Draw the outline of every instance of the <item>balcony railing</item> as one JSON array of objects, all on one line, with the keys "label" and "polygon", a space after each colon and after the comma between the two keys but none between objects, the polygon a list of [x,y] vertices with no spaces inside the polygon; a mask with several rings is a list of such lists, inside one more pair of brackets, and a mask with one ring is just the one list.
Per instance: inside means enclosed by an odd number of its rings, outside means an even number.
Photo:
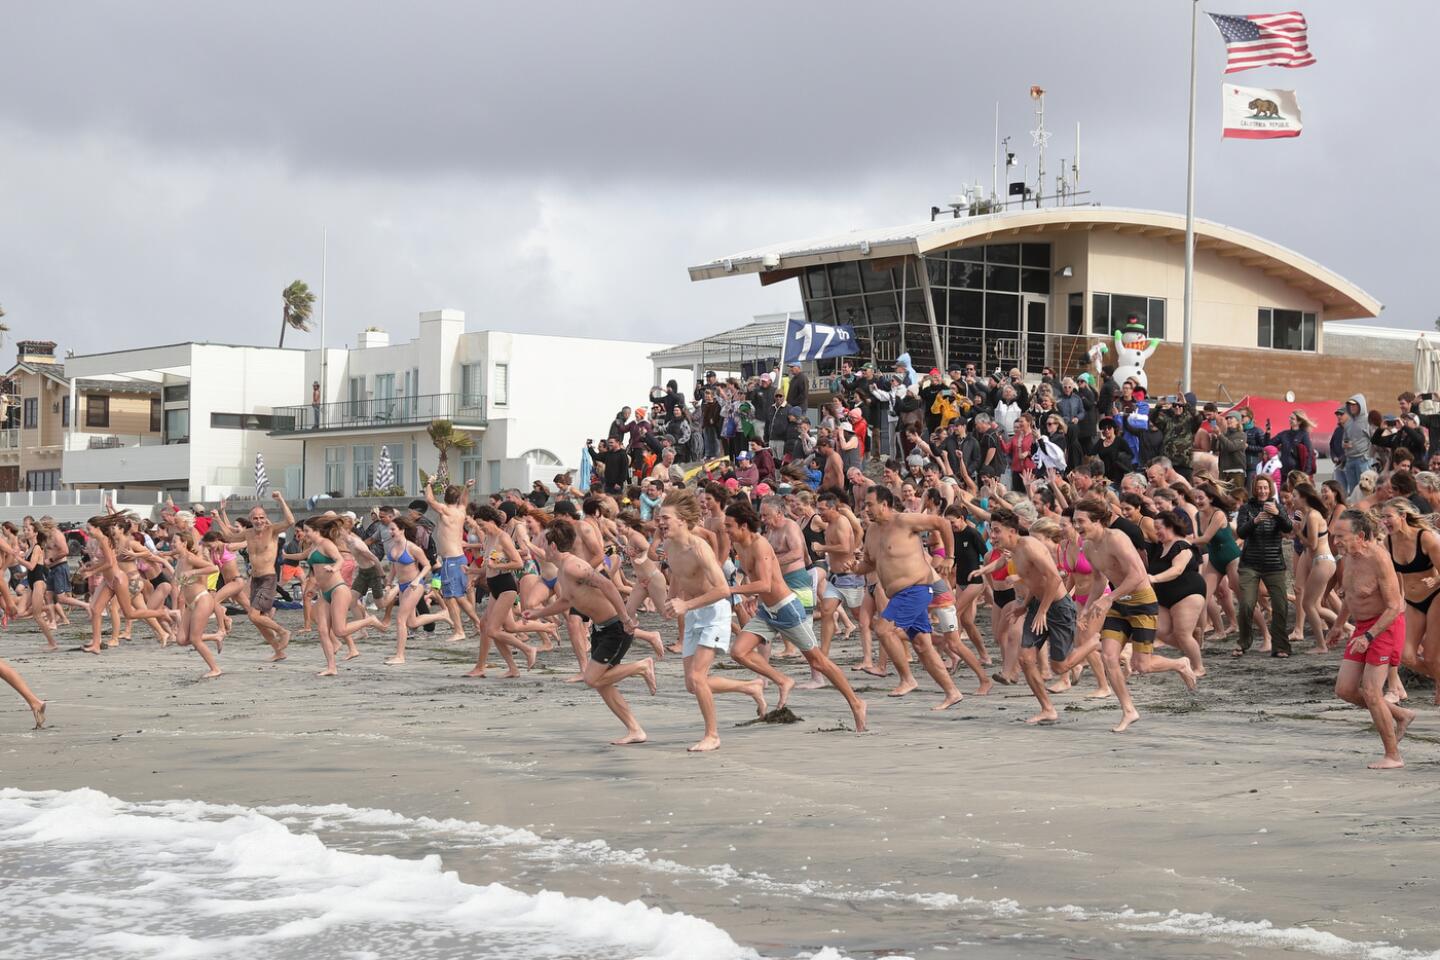
[{"label": "balcony railing", "polygon": [[484,426],[487,422],[484,395],[433,394],[281,407],[273,408],[273,435],[287,435],[312,431],[352,430],[426,424],[437,419],[449,420],[460,426]]},{"label": "balcony railing", "polygon": [[[66,432],[63,448],[67,451],[94,450],[167,445],[164,437],[159,434],[144,434],[140,435],[103,433]],[[174,443],[188,442],[187,438],[170,441]]]}]

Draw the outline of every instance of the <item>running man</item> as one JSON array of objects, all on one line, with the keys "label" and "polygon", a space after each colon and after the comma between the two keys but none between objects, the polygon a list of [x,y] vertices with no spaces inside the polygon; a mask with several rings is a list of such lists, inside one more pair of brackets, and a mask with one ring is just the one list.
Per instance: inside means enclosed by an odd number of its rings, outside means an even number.
[{"label": "running man", "polygon": [[631,646],[636,620],[626,609],[624,601],[611,579],[574,553],[577,539],[575,525],[557,518],[545,529],[546,559],[556,565],[555,599],[543,608],[521,611],[524,619],[538,619],[571,610],[578,611],[594,623],[590,639],[590,655],[583,669],[584,682],[598,693],[606,705],[625,727],[626,735],[610,744],[625,745],[644,743],[648,737],[615,684],[634,675],[642,675],[651,695],[656,692],[654,660],[648,657],[622,667],[621,662]]},{"label": "running man", "polygon": [[476,481],[470,479],[462,486],[451,484],[444,489],[444,502],[437,501],[427,477],[422,476],[426,502],[435,511],[437,518],[435,533],[443,605],[450,618],[453,634],[445,639],[451,642],[462,642],[466,639],[462,611],[478,623],[479,619],[469,595],[469,585],[466,571],[467,561],[464,553],[465,535],[464,529],[470,493]]},{"label": "running man", "polygon": [[1011,511],[993,514],[992,533],[999,548],[1007,552],[1028,597],[1021,623],[1022,631],[1020,662],[1025,679],[1040,706],[1040,712],[1026,720],[1027,724],[1055,724],[1059,719],[1042,678],[1039,663],[1039,650],[1047,645],[1053,670],[1066,660],[1074,643],[1077,616],[1074,602],[1069,596],[1051,551],[1034,537],[1051,530],[1058,531],[1058,522],[1048,518],[1039,519],[1032,527],[1032,536],[1022,535],[1019,517]]},{"label": "running man", "polygon": [[827,658],[836,631],[839,609],[842,604],[857,618],[862,648],[862,661],[855,669],[877,676],[885,675],[875,667],[872,652],[871,625],[861,614],[865,601],[865,576],[856,573],[858,536],[855,527],[841,510],[838,496],[832,492],[821,493],[817,501],[818,512],[825,525],[823,542],[817,549],[825,555],[829,573],[821,601],[821,651]]},{"label": "running man", "polygon": [[1342,607],[1327,640],[1333,644],[1343,637],[1347,620],[1354,619],[1354,633],[1346,647],[1335,687],[1336,696],[1347,702],[1367,708],[1383,743],[1384,757],[1368,765],[1369,769],[1394,769],[1404,767],[1398,746],[1416,713],[1386,700],[1383,689],[1389,670],[1399,664],[1405,643],[1405,609],[1399,579],[1387,550],[1379,540],[1377,525],[1368,512],[1346,509],[1329,529],[1333,545],[1341,555]]},{"label": "running man", "polygon": [[[855,572],[876,571],[880,587],[889,600],[880,616],[908,638],[922,664],[944,693],[943,701],[931,710],[941,711],[964,699],[933,646],[929,610],[935,573],[928,560],[918,535],[926,531],[939,534],[947,558],[953,555],[953,534],[949,523],[936,515],[898,512],[896,495],[886,487],[876,485],[866,489],[865,509],[870,522],[864,536],[864,557]],[[904,653],[895,639],[880,630],[882,643],[894,643],[895,649],[887,651],[901,674],[901,684],[887,695],[894,697],[904,696],[918,687],[906,664]]]},{"label": "running man", "polygon": [[277,584],[277,544],[280,536],[295,526],[295,519],[282,492],[273,490],[271,496],[279,505],[285,520],[278,524],[271,523],[264,507],[257,504],[249,513],[250,527],[238,530],[229,523],[222,500],[220,505],[218,529],[228,539],[242,533],[250,566],[249,594],[246,611],[248,617],[274,652],[270,662],[284,661],[287,657],[286,651],[291,639],[291,632],[280,626],[273,616]]},{"label": "running man", "polygon": [[729,587],[731,596],[755,596],[758,601],[754,615],[744,625],[731,650],[732,659],[775,683],[781,691],[776,710],[785,705],[795,681],[780,673],[754,650],[759,643],[769,643],[777,636],[792,642],[809,663],[813,673],[827,680],[838,690],[852,710],[857,732],[864,732],[867,707],[855,694],[844,675],[818,647],[812,618],[781,570],[782,565],[768,539],[759,535],[760,519],[748,504],[736,501],[726,509],[727,532],[736,552],[738,563],[747,580],[746,584]]},{"label": "running man", "polygon": [[696,697],[705,727],[702,739],[687,749],[691,752],[707,752],[720,748],[715,712],[714,693],[743,693],[754,699],[759,717],[767,714],[763,679],[744,682],[708,675],[717,653],[729,653],[731,633],[730,589],[718,560],[708,543],[690,529],[701,520],[699,506],[691,490],[678,489],[668,492],[656,517],[672,579],[669,598],[665,606],[666,617],[684,617],[684,663],[687,690]]}]

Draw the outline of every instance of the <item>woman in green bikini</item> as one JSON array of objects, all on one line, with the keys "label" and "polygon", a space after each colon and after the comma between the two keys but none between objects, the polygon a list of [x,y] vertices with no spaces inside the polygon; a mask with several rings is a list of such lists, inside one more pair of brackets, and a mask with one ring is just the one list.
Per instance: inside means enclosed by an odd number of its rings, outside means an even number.
[{"label": "woman in green bikini", "polygon": [[[1220,637],[1237,628],[1234,598],[1238,592],[1238,565],[1241,552],[1229,519],[1235,504],[1211,484],[1205,483],[1191,489],[1188,499],[1197,507],[1196,545],[1207,549],[1207,560],[1200,568],[1207,587],[1206,607],[1211,629]],[[1229,628],[1224,627],[1221,609],[1229,619]]]},{"label": "woman in green bikini", "polygon": [[316,620],[327,667],[316,676],[334,676],[338,673],[335,656],[341,641],[351,634],[367,627],[382,628],[381,622],[373,615],[347,624],[346,619],[352,598],[350,588],[345,582],[339,570],[343,557],[333,538],[342,535],[344,521],[341,517],[328,515],[311,518],[297,529],[301,544],[308,552],[306,559],[310,565],[315,588],[319,595],[320,608]]}]

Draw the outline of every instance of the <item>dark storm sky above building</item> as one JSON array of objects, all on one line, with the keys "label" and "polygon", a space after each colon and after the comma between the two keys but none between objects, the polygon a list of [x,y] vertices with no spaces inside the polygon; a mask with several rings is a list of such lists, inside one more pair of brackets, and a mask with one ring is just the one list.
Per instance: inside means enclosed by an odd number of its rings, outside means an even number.
[{"label": "dark storm sky above building", "polygon": [[[16,337],[48,337],[79,353],[187,339],[274,343],[282,288],[296,276],[320,287],[322,228],[329,227],[328,342],[339,346],[369,324],[413,337],[417,312],[444,306],[466,310],[469,327],[679,341],[745,322],[752,313],[799,307],[794,283],[760,288],[753,277],[690,283],[685,267],[764,243],[918,220],[968,182],[990,186],[994,103],[1000,101],[1001,130],[1032,164],[1030,84],[1046,87],[1051,169],[1073,154],[1074,122],[1082,122],[1082,186],[1103,204],[1183,211],[1190,4],[1184,0],[923,3],[443,2],[8,3],[0,68],[0,300]],[[1201,14],[1199,68],[1197,214],[1282,243],[1351,279],[1386,304],[1381,323],[1428,328],[1440,310],[1428,287],[1430,230],[1440,206],[1431,71],[1440,11],[1432,2],[1305,2],[1316,66],[1232,74],[1232,83],[1297,89],[1307,129],[1297,141],[1245,142],[1218,139],[1223,44]],[[293,345],[319,345],[314,332],[288,338]]]}]

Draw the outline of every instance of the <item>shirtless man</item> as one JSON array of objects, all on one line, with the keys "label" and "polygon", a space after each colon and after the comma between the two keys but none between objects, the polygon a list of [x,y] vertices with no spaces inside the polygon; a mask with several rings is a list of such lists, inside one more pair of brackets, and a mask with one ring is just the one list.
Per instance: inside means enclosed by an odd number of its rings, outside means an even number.
[{"label": "shirtless man", "polygon": [[[1026,681],[1040,705],[1040,712],[1025,721],[1029,724],[1053,724],[1059,720],[1041,676],[1038,651],[1048,643],[1051,666],[1064,662],[1074,643],[1077,613],[1074,601],[1069,597],[1051,551],[1033,536],[1023,536],[1019,517],[1009,511],[995,514],[992,530],[996,545],[1006,553],[1029,598],[1023,615],[1020,661]],[[1052,519],[1036,523],[1047,523],[1056,524]]]},{"label": "shirtless man", "polygon": [[648,738],[615,684],[637,674],[642,675],[652,696],[657,689],[652,657],[625,665],[620,665],[632,642],[636,621],[626,610],[623,598],[610,579],[574,553],[577,540],[576,527],[563,519],[556,519],[545,529],[546,559],[556,565],[555,600],[540,609],[521,611],[524,619],[535,619],[574,609],[594,622],[589,659],[583,670],[584,682],[598,693],[607,706],[626,728],[626,736],[612,741],[612,745],[642,744]]},{"label": "shirtless man", "polygon": [[[907,636],[927,671],[944,692],[944,700],[932,710],[943,710],[964,699],[932,645],[929,609],[935,572],[928,560],[918,536],[923,530],[940,536],[947,558],[954,555],[953,533],[949,523],[937,515],[898,513],[896,496],[887,488],[877,485],[867,489],[865,507],[870,524],[864,536],[864,556],[856,572],[876,571],[880,587],[889,599],[881,617]],[[901,684],[889,696],[902,696],[917,688],[897,642],[882,631],[882,643],[896,643],[896,649],[887,651],[901,674]]]},{"label": "shirtless man", "polygon": [[[570,501],[557,501],[554,510],[555,517],[571,524],[576,534],[573,553],[594,569],[602,569],[604,562],[604,545],[595,525],[583,522],[574,503]],[[567,611],[565,620],[567,633],[575,655],[579,672],[566,679],[567,683],[582,682],[588,659],[588,633],[583,619],[577,613]]]},{"label": "shirtless man", "polygon": [[453,633],[446,641],[463,642],[466,638],[461,609],[478,623],[479,619],[469,595],[469,585],[466,570],[467,562],[463,549],[465,542],[464,526],[467,513],[469,496],[475,481],[470,479],[463,487],[451,484],[444,489],[444,503],[435,499],[428,477],[421,475],[425,499],[438,516],[434,533],[439,561],[438,571],[441,581],[441,595],[444,608],[449,615]]},{"label": "shirtless man", "polygon": [[820,490],[830,490],[843,491],[845,487],[845,472],[842,459],[833,448],[830,438],[822,436],[817,443],[815,451],[816,462],[822,472]]},{"label": "shirtless man", "polygon": [[[804,537],[798,523],[788,515],[784,498],[770,494],[761,500],[759,510],[765,537],[780,563],[784,580],[802,604],[805,618],[809,620],[813,615],[815,596],[811,572],[807,565],[807,554]],[[824,685],[824,677],[812,668],[811,680],[802,685],[801,689],[818,689]],[[786,652],[792,655],[792,643],[786,637]]]},{"label": "shirtless man", "polygon": [[1113,592],[1096,597],[1092,594],[1077,629],[1083,636],[1102,623],[1099,638],[1092,637],[1077,646],[1063,662],[1052,666],[1057,673],[1075,668],[1099,647],[1109,681],[1122,707],[1122,720],[1112,731],[1123,732],[1139,720],[1120,661],[1120,653],[1127,642],[1132,648],[1132,665],[1136,672],[1178,671],[1189,690],[1195,690],[1196,678],[1188,660],[1157,657],[1152,654],[1159,606],[1142,558],[1125,532],[1108,526],[1111,511],[1105,500],[1093,495],[1083,498],[1074,506],[1074,524],[1083,539],[1085,552],[1093,569],[1108,581]]},{"label": "shirtless man", "polygon": [[759,535],[760,519],[747,503],[737,502],[726,509],[728,532],[747,583],[729,588],[732,596],[754,596],[759,600],[754,615],[745,623],[731,650],[732,659],[776,683],[781,692],[777,708],[783,707],[795,682],[777,671],[755,652],[757,644],[770,642],[777,636],[794,643],[811,666],[812,672],[830,682],[842,695],[853,712],[857,733],[865,730],[866,704],[856,696],[842,673],[817,646],[811,617],[784,576],[781,563],[769,540]]},{"label": "shirtless man", "polygon": [[714,693],[746,693],[755,701],[759,717],[767,714],[763,679],[743,682],[708,675],[717,652],[728,653],[731,640],[731,617],[730,590],[716,556],[705,542],[690,529],[700,518],[700,510],[693,493],[682,488],[668,492],[656,517],[672,579],[670,596],[665,606],[665,615],[684,618],[684,664],[687,690],[696,696],[705,728],[703,738],[688,749],[692,752],[712,751],[721,746],[715,716]]},{"label": "shirtless man", "polygon": [[42,519],[42,530],[48,529],[43,544],[47,569],[47,586],[54,598],[57,613],[64,617],[62,606],[71,606],[89,609],[87,604],[73,596],[68,562],[69,554],[69,544],[63,532],[53,522],[47,529]]},{"label": "shirtless man", "polygon": [[291,632],[280,626],[272,616],[276,597],[276,554],[278,538],[296,523],[282,492],[273,490],[271,497],[280,505],[284,518],[281,524],[272,524],[264,507],[257,505],[249,513],[250,528],[239,530],[230,524],[222,501],[218,515],[218,530],[227,538],[243,534],[250,566],[249,597],[246,607],[247,616],[274,651],[270,663],[287,659],[286,649],[291,639]]},{"label": "shirtless man", "polygon": [[1342,638],[1347,620],[1354,619],[1354,633],[1347,646],[1335,686],[1336,695],[1347,702],[1368,709],[1385,751],[1382,759],[1367,765],[1371,769],[1393,769],[1405,766],[1397,747],[1416,713],[1386,700],[1383,689],[1389,670],[1400,662],[1406,638],[1403,596],[1391,557],[1378,536],[1378,527],[1369,514],[1358,510],[1347,510],[1330,526],[1331,543],[1341,555],[1342,607],[1327,640],[1333,644]]}]

